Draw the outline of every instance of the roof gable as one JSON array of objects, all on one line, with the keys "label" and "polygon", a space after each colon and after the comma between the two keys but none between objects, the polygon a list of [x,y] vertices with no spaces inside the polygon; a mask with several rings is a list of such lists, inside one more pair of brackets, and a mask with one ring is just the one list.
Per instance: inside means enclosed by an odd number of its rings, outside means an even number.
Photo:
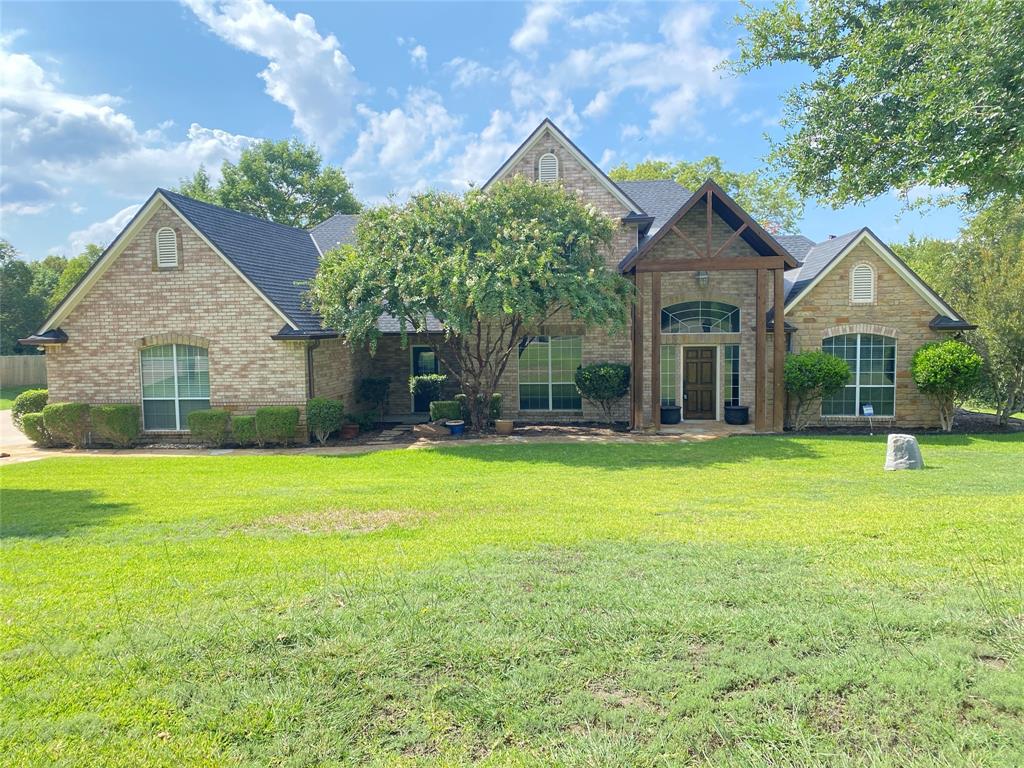
[{"label": "roof gable", "polygon": [[360,218],[360,214],[343,214],[339,213],[311,228],[309,232],[317,248],[321,255],[343,244],[353,244],[355,240],[355,228]]}]

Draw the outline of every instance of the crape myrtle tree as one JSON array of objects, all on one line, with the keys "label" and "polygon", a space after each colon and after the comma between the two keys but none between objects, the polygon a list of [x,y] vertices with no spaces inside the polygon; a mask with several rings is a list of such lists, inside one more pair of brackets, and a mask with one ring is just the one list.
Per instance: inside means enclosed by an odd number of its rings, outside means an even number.
[{"label": "crape myrtle tree", "polygon": [[439,359],[467,397],[473,429],[483,429],[487,423],[487,406],[512,355],[523,338],[557,315],[589,326],[623,327],[632,290],[629,281],[605,268],[603,255],[612,237],[614,222],[557,185],[536,184],[519,177],[497,183],[487,191],[472,190],[462,197],[433,191],[413,197],[403,205],[385,205],[364,213],[356,230],[356,243],[326,253],[308,294],[311,306],[323,316],[324,324],[373,349],[380,336],[377,319],[384,311],[403,321],[403,345],[409,332],[426,332],[429,317],[440,323],[444,332],[427,337]]}]

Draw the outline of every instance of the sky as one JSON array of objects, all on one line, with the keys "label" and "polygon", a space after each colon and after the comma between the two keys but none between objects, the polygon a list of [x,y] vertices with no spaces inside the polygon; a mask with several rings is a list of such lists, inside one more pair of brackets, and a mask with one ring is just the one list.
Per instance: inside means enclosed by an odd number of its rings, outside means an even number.
[{"label": "sky", "polygon": [[[74,256],[90,242],[107,245],[157,186],[173,186],[204,164],[216,181],[222,161],[233,160],[254,141],[295,137],[318,145],[326,161],[343,168],[361,201],[370,204],[432,188],[459,190],[484,182],[544,117],[550,117],[602,168],[649,159],[696,160],[712,153],[740,172],[763,168],[771,137],[780,137],[781,97],[810,73],[793,64],[736,78],[717,66],[735,52],[741,30],[731,22],[740,8],[731,3],[356,3],[183,0],[179,3],[2,3],[0,21],[0,234],[31,260],[54,252]],[[894,193],[841,211],[809,203],[799,229],[815,241],[867,225],[888,242],[901,242],[910,234],[952,238],[961,223],[953,208],[909,211]]]}]

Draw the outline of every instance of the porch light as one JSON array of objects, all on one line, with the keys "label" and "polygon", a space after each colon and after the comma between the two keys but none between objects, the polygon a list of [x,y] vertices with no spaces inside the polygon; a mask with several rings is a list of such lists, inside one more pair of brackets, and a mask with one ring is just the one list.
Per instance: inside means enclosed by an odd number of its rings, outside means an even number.
[{"label": "porch light", "polygon": [[698,271],[696,274],[696,282],[700,288],[706,288],[709,282],[709,276],[708,272],[704,271]]}]

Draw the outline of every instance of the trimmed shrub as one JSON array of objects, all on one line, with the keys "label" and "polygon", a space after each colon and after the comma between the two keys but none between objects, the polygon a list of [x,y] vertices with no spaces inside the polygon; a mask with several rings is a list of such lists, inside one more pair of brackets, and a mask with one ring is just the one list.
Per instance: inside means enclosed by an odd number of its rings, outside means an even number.
[{"label": "trimmed shrub", "polygon": [[366,432],[374,430],[378,424],[378,418],[377,413],[370,411],[365,412],[345,414],[344,422],[358,425],[360,432]]},{"label": "trimmed shrub", "polygon": [[459,401],[455,400],[439,400],[431,402],[429,407],[430,413],[430,417],[432,421],[445,420],[456,420],[463,419],[462,407]]},{"label": "trimmed shrub", "polygon": [[11,408],[12,414],[12,419],[14,426],[20,429],[22,425],[22,419],[25,414],[34,413],[40,413],[47,404],[48,400],[48,389],[31,389],[21,392],[14,400]]},{"label": "trimmed shrub", "polygon": [[97,436],[117,447],[129,447],[138,436],[140,432],[140,410],[139,406],[131,404],[94,405],[91,409],[92,427]]},{"label": "trimmed shrub", "polygon": [[[503,402],[501,393],[496,392],[492,394],[488,414],[489,423],[493,423],[497,419],[502,418]],[[459,393],[454,396],[454,400],[460,404],[460,418],[468,424],[472,422],[472,415],[469,406],[469,396],[464,393]]]},{"label": "trimmed shrub", "polygon": [[230,430],[230,413],[223,409],[204,409],[190,412],[187,416],[187,425],[192,437],[198,442],[213,447],[220,447],[228,441]]},{"label": "trimmed shrub", "polygon": [[261,446],[267,443],[287,444],[297,436],[299,419],[299,408],[292,406],[269,406],[256,409],[255,422],[258,442]]},{"label": "trimmed shrub", "polygon": [[[471,420],[471,415],[469,405],[469,397],[464,393],[457,393],[453,399],[459,404],[460,414],[459,418],[467,424],[469,424]],[[433,420],[433,416],[431,413],[431,417]]]},{"label": "trimmed shrub", "polygon": [[240,446],[248,446],[255,445],[257,441],[256,420],[254,416],[233,416],[231,419],[231,429],[233,441]]},{"label": "trimmed shrub", "polygon": [[611,424],[613,420],[612,412],[615,405],[628,393],[630,384],[630,366],[625,364],[608,362],[600,362],[576,369],[574,378],[576,386],[583,399],[601,408],[606,423]]},{"label": "trimmed shrub", "polygon": [[850,369],[845,360],[819,350],[813,350],[787,356],[784,369],[784,383],[792,410],[792,427],[796,430],[801,430],[806,427],[814,404],[845,386],[850,376]]},{"label": "trimmed shrub", "polygon": [[428,403],[440,399],[441,391],[443,386],[447,379],[447,376],[443,374],[424,374],[409,377],[409,390],[414,398],[418,395],[425,397]]},{"label": "trimmed shrub", "polygon": [[90,427],[90,408],[88,404],[80,403],[55,403],[46,405],[42,411],[46,431],[51,435],[54,440],[71,444],[75,448],[84,447],[87,443]]},{"label": "trimmed shrub", "polygon": [[312,398],[307,403],[307,425],[310,431],[322,445],[326,443],[329,436],[340,428],[342,423],[344,414],[343,405],[340,400],[325,398]]},{"label": "trimmed shrub", "polygon": [[377,411],[379,415],[378,420],[383,421],[384,410],[386,405],[391,381],[390,377],[367,377],[360,380],[357,387],[358,399],[368,405],[371,410]]},{"label": "trimmed shrub", "polygon": [[915,353],[911,362],[911,375],[918,389],[936,401],[939,407],[941,427],[948,432],[952,430],[956,408],[976,392],[981,381],[983,359],[972,347],[962,341],[949,340],[941,342],[931,342],[920,347]]},{"label": "trimmed shrub", "polygon": [[502,418],[503,402],[502,393],[496,392],[492,394],[489,410],[489,416],[492,423],[496,420]]},{"label": "trimmed shrub", "polygon": [[25,435],[37,445],[41,447],[51,447],[57,443],[45,428],[43,413],[39,412],[24,413],[22,418],[21,429]]}]

